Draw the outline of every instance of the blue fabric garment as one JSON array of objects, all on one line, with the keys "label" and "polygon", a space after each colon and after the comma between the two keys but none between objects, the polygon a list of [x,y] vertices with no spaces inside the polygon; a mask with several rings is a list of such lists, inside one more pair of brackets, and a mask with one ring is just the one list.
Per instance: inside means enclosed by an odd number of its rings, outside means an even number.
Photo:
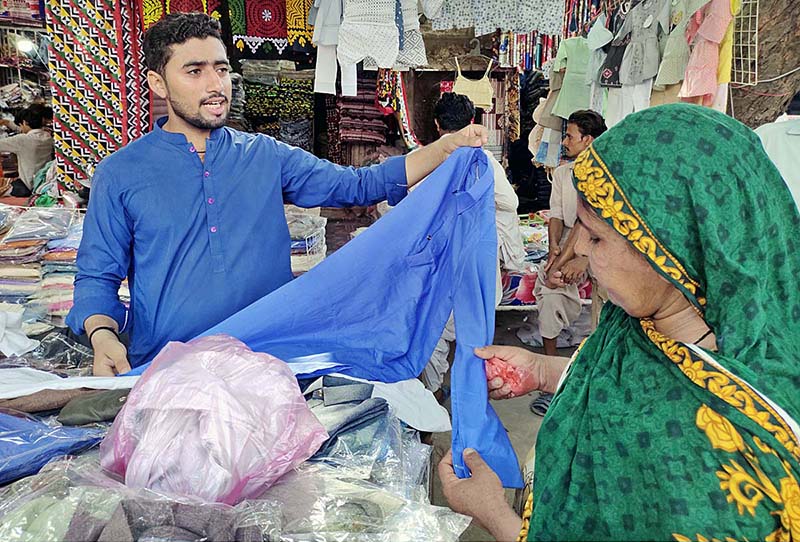
[{"label": "blue fabric garment", "polygon": [[223,333],[239,338],[255,351],[267,352],[291,363],[318,361],[328,364],[326,368],[298,374],[303,377],[335,372],[375,381],[392,382],[417,377],[426,365],[452,311],[455,319],[457,346],[451,377],[453,425],[453,452],[457,475],[469,476],[461,454],[467,446],[477,450],[508,487],[522,487],[522,479],[515,454],[500,420],[488,402],[484,363],[473,354],[473,348],[491,344],[493,338],[497,249],[493,175],[482,150],[459,149],[390,213],[315,268],[207,331],[204,335]]},{"label": "blue fabric garment", "polygon": [[88,429],[64,427],[52,427],[27,417],[18,417],[0,412],[0,486],[36,473],[52,459],[60,456],[78,453],[96,445],[103,437],[106,431],[99,429]]},{"label": "blue fabric garment", "polygon": [[[291,280],[290,237],[283,210],[284,200],[302,207],[369,205],[386,199],[394,205],[407,194],[404,157],[392,158],[382,165],[358,169],[341,167],[260,134],[247,134],[227,128],[213,130],[206,144],[205,164],[183,135],[164,131],[160,126],[102,161],[96,170],[77,263],[79,271],[75,282],[74,307],[66,319],[69,326],[80,335],[86,318],[97,313],[111,316],[130,336],[129,359],[133,367],[148,361],[170,340],[187,341]],[[117,293],[121,280],[127,276],[131,293],[130,313],[119,300]]]}]

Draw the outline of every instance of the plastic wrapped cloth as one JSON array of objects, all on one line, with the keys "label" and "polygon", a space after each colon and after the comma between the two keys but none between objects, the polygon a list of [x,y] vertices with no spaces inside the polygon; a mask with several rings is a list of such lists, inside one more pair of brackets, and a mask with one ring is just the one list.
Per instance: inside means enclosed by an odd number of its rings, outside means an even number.
[{"label": "plastic wrapped cloth", "polygon": [[263,501],[252,501],[235,508],[220,504],[210,504],[142,490],[133,490],[102,474],[97,455],[92,455],[56,461],[45,467],[39,475],[22,480],[0,491],[0,539],[4,542],[59,542],[63,540],[89,542],[197,541],[210,542],[261,542],[279,540],[281,514],[279,504]]},{"label": "plastic wrapped cloth", "polygon": [[91,376],[93,367],[93,353],[90,349],[74,341],[62,333],[52,332],[40,340],[39,346],[30,352],[22,356],[10,358],[0,361],[0,368],[25,367],[51,372],[60,376],[69,377]]},{"label": "plastic wrapped cloth", "polygon": [[347,480],[342,468],[333,468],[320,464],[306,464],[282,478],[264,494],[263,498],[280,503],[283,511],[283,526],[282,541],[325,541],[390,542],[406,541],[455,542],[470,523],[470,519],[445,508],[409,501],[375,484],[357,479]]},{"label": "plastic wrapped cloth", "polygon": [[[0,485],[34,474],[43,466],[55,457],[81,452],[99,443],[105,432],[99,429],[72,428],[46,424],[30,416],[17,412],[7,410],[0,412]],[[0,540],[5,540],[1,535]]]},{"label": "plastic wrapped cloth", "polygon": [[26,211],[16,220],[4,239],[4,244],[17,241],[50,240],[66,237],[75,215],[74,211],[60,208],[34,208]]},{"label": "plastic wrapped cloth", "polygon": [[212,336],[186,343],[171,342],[161,351],[133,389],[101,447],[102,467],[122,476],[129,487],[145,488],[232,504],[261,493],[282,475],[313,455],[328,437],[324,429],[308,408],[292,372],[284,362],[266,354],[254,353],[241,342],[226,336]]}]

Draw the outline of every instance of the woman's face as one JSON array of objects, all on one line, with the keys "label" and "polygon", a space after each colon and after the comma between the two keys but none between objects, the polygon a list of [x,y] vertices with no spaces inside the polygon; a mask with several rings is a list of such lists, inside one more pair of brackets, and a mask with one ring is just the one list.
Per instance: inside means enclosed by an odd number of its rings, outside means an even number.
[{"label": "woman's face", "polygon": [[578,239],[575,249],[578,254],[588,257],[592,274],[600,285],[607,289],[610,301],[622,308],[630,315],[637,318],[653,317],[678,290],[652,268],[642,255],[636,252],[623,237],[599,217],[580,199],[578,207]]}]

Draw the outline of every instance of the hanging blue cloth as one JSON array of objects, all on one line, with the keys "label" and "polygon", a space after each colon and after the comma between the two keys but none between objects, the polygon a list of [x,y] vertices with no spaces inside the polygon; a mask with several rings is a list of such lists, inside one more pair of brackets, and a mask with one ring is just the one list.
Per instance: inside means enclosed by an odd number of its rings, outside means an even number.
[{"label": "hanging blue cloth", "polygon": [[494,328],[497,246],[493,172],[481,149],[459,149],[394,209],[363,233],[309,272],[273,292],[203,334],[227,334],[242,340],[254,351],[267,352],[292,364],[298,377],[317,376],[334,372],[375,381],[392,382],[418,377],[426,365],[450,315],[454,312],[457,346],[451,377],[454,463],[458,477],[470,476],[462,457],[464,448],[475,448],[498,475],[506,487],[523,487],[517,459],[505,430],[489,402],[483,361],[475,356],[472,349],[492,343]]}]

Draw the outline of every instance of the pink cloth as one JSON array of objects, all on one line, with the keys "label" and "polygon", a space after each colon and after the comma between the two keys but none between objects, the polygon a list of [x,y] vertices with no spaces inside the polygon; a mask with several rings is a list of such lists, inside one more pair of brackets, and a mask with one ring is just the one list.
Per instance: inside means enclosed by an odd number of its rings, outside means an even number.
[{"label": "pink cloth", "polygon": [[258,496],[284,474],[312,456],[329,436],[307,406],[291,370],[284,362],[266,354],[252,352],[247,346],[232,337],[217,335],[185,343],[170,342],[159,354],[134,387],[101,447],[101,463],[104,468],[123,477],[127,486],[195,497],[210,502],[237,503],[244,499]]},{"label": "pink cloth", "polygon": [[733,17],[730,6],[730,0],[711,0],[705,9],[697,12],[687,28],[687,39],[694,42],[684,79],[679,95],[685,101],[697,102],[696,98],[701,98],[703,105],[711,106],[718,91],[719,48]]}]

